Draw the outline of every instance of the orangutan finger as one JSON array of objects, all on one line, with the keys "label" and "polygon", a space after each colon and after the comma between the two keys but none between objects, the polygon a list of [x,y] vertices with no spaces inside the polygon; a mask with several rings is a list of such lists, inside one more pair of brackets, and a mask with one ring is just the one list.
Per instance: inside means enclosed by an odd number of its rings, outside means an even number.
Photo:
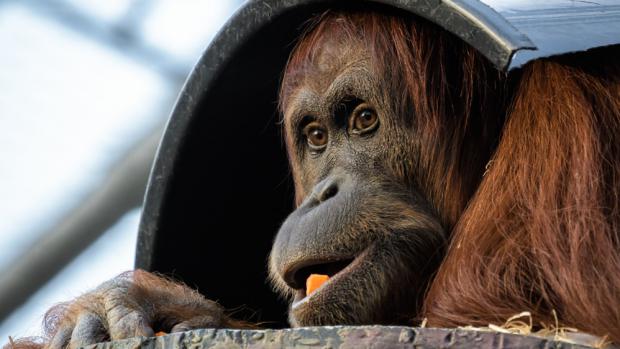
[{"label": "orangutan finger", "polygon": [[85,313],[80,315],[72,332],[69,345],[69,349],[76,349],[80,347],[105,341],[109,336],[101,318],[97,315],[92,313]]},{"label": "orangutan finger", "polygon": [[55,333],[46,348],[47,349],[65,349],[69,343],[73,329],[73,323],[67,323],[69,324],[62,325]]},{"label": "orangutan finger", "polygon": [[150,337],[154,336],[154,332],[144,315],[137,311],[127,311],[120,317],[113,317],[113,322],[109,317],[110,328],[109,330],[111,339],[114,340],[143,336],[146,337]]}]

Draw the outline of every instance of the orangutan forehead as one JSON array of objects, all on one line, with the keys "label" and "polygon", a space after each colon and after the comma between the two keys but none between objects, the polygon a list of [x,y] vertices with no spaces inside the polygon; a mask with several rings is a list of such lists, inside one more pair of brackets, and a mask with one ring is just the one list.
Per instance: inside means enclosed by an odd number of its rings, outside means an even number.
[{"label": "orangutan forehead", "polygon": [[364,97],[372,94],[373,85],[376,77],[367,60],[360,60],[356,62],[342,67],[340,69],[336,69],[309,74],[302,79],[303,83],[298,84],[288,97],[287,104],[292,107],[299,107],[299,103],[310,104],[309,99],[317,99],[316,103],[326,104],[332,104],[337,102],[346,97],[353,96],[364,99]]},{"label": "orangutan forehead", "polygon": [[311,57],[310,62],[318,72],[329,72],[341,70],[348,65],[355,64],[365,61],[369,58],[367,45],[362,40],[339,37],[328,37],[323,40],[315,44],[312,49],[315,53],[314,57]]},{"label": "orangutan forehead", "polygon": [[367,86],[375,74],[367,51],[358,46],[353,46],[346,43],[339,46],[332,45],[318,49],[314,58],[305,62],[303,69],[299,69],[293,74],[287,74],[283,82],[283,86],[287,86],[287,92],[280,95],[284,115],[288,114],[290,109],[299,106],[298,102],[302,100],[307,104],[310,95],[325,101],[330,101],[342,98],[342,94],[357,94],[360,86]]}]

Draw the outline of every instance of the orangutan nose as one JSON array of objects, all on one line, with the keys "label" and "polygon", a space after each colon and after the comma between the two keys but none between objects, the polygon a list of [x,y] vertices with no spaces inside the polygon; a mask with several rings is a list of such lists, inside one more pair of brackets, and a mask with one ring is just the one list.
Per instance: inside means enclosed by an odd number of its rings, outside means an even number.
[{"label": "orangutan nose", "polygon": [[337,175],[332,175],[321,181],[314,187],[311,193],[303,206],[310,208],[316,207],[330,199],[338,195],[342,188],[347,183],[348,176],[341,174],[335,174]]}]

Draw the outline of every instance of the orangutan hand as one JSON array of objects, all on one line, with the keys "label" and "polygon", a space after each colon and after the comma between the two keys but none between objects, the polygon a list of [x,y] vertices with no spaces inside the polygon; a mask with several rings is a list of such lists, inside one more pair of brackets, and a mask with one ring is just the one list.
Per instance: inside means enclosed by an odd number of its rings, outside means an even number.
[{"label": "orangutan hand", "polygon": [[139,336],[152,336],[157,332],[179,332],[199,328],[244,327],[242,323],[229,319],[224,313],[224,309],[217,303],[206,299],[197,292],[182,284],[177,283],[141,270],[128,272],[104,283],[91,292],[85,294],[71,302],[60,304],[46,313],[45,322],[46,331],[50,341],[45,349],[54,349],[75,348],[104,341],[121,339]]}]

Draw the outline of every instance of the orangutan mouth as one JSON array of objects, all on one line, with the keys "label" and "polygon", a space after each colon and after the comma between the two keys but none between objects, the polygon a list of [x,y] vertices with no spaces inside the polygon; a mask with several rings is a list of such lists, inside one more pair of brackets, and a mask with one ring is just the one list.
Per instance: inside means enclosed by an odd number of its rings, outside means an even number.
[{"label": "orangutan mouth", "polygon": [[[299,269],[294,273],[293,281],[290,285],[295,289],[295,296],[292,305],[292,309],[296,309],[314,296],[328,291],[330,285],[338,283],[338,282],[360,266],[367,255],[370,249],[368,248],[353,258],[342,259],[336,261],[322,262],[314,263]],[[306,282],[312,274],[326,275],[329,279],[315,290],[309,294],[305,288]]]},{"label": "orangutan mouth", "polygon": [[[321,263],[315,264],[302,268],[295,274],[294,283],[296,286],[295,298],[292,306],[294,309],[309,299],[311,295],[321,291],[325,286],[331,282],[352,263],[353,259],[346,259],[333,262]],[[307,281],[313,273],[315,275],[324,275],[328,277],[328,280],[322,285],[312,292],[308,292],[306,287]]]}]

